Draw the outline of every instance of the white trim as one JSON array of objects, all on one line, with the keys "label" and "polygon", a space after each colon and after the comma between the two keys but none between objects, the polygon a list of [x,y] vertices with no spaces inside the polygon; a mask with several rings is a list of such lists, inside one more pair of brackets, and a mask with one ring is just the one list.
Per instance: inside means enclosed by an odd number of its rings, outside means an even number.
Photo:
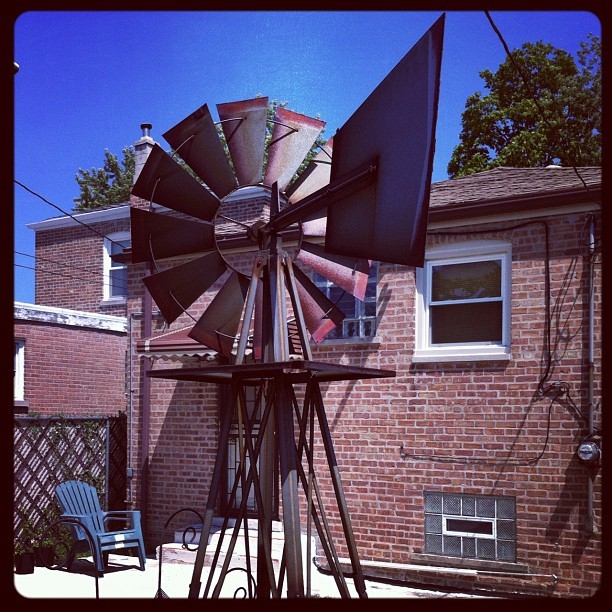
[{"label": "white trim", "polygon": [[[511,333],[510,325],[511,317],[511,242],[504,240],[474,240],[440,245],[427,250],[423,267],[416,269],[415,350],[412,359],[414,363],[453,361],[471,361],[502,360],[506,361],[510,359]],[[502,272],[501,285],[503,310],[502,319],[502,343],[471,343],[439,345],[432,345],[429,338],[430,330],[428,301],[427,297],[431,280],[431,270],[433,265],[440,263],[459,263],[484,260],[485,259],[500,258],[502,262]]]},{"label": "white trim", "polygon": [[[77,226],[83,223],[87,225],[108,221],[130,218],[130,212],[131,206],[128,201],[126,204],[104,209],[87,211],[74,213],[70,216],[65,216],[57,217],[27,224],[26,227],[38,231]],[[270,192],[268,187],[267,191],[264,187],[257,185],[239,187],[235,191],[225,198],[224,201],[240,201],[259,197]],[[160,212],[167,212],[172,209],[153,203],[152,207]]]},{"label": "white trim", "polygon": [[52,324],[80,327],[84,327],[110,331],[127,332],[127,318],[123,317],[73,310],[18,302],[14,302],[14,319],[26,321],[34,321]]},{"label": "white trim", "polygon": [[72,217],[64,216],[27,224],[26,227],[38,231],[76,226],[82,223],[89,225],[106,221],[130,218],[130,204],[123,206],[119,206],[107,209],[99,210],[95,210],[73,214]]},{"label": "white trim", "polygon": [[25,376],[25,340],[22,338],[14,338],[15,351],[14,358],[14,400],[19,401],[25,401],[25,390],[24,386]]},{"label": "white trim", "polygon": [[[446,221],[428,222],[428,231],[447,229],[484,224],[531,219],[565,215],[586,212],[601,211],[601,207],[597,202],[591,203],[578,204],[551,208],[541,208],[522,212],[502,213],[494,215],[469,217]],[[436,209],[430,209],[430,213],[435,212]],[[465,208],[469,207],[468,203]]]},{"label": "white trim", "polygon": [[[496,521],[495,518],[488,518],[446,514],[442,513],[442,535],[446,535],[464,537],[471,537],[487,539],[497,539]],[[449,520],[455,520],[488,523],[492,525],[492,533],[490,534],[478,532],[458,531],[448,529],[447,522]]]}]

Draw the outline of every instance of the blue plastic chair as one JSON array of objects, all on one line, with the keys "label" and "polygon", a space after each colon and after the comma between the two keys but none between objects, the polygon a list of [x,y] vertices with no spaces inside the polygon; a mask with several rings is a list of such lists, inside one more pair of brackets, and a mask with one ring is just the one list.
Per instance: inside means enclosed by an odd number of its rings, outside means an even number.
[{"label": "blue plastic chair", "polygon": [[[146,555],[141,526],[141,517],[139,511],[102,511],[97,492],[93,486],[81,481],[66,481],[58,486],[55,491],[56,498],[61,510],[61,518],[71,518],[78,519],[90,532],[95,549],[91,551],[96,563],[96,569],[101,577],[108,568],[108,553],[116,550],[137,548],[140,570],[145,571]],[[88,551],[91,547],[83,528],[73,523],[69,526],[73,539],[73,544],[67,558],[66,566],[69,572],[77,553]],[[125,521],[125,528],[117,531],[108,530],[108,521]]]}]

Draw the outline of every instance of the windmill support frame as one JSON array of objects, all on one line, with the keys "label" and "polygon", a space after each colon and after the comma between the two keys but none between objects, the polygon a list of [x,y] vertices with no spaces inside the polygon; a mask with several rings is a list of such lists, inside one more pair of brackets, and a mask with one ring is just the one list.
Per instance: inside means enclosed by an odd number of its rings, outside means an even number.
[{"label": "windmill support frame", "polygon": [[[270,251],[261,251],[255,261],[246,301],[237,353],[234,364],[150,371],[150,377],[224,384],[230,386],[229,403],[221,409],[219,441],[188,598],[200,598],[202,587],[201,580],[214,513],[219,499],[233,415],[237,412],[242,423],[239,464],[229,506],[235,501],[239,479],[243,488],[237,519],[214,587],[215,571],[222,554],[223,536],[229,521],[228,511],[223,518],[223,528],[214,553],[203,596],[217,598],[230,571],[231,557],[241,534],[245,541],[248,595],[263,599],[281,597],[286,579],[287,598],[311,597],[311,564],[302,549],[302,516],[306,517],[306,533],[310,536],[313,523],[341,598],[350,598],[350,592],[343,574],[320,492],[315,465],[315,437],[321,441],[329,475],[351,565],[353,583],[360,598],[367,598],[366,588],[320,387],[321,383],[395,376],[394,371],[313,361],[290,259],[279,245],[280,240],[272,240]],[[277,465],[281,480],[284,546],[278,576],[272,563],[272,476],[275,472],[273,462]],[[249,322],[255,314],[257,283],[264,281],[262,361],[246,363],[245,340]],[[256,571],[251,567],[247,510],[248,492],[253,487],[257,506],[257,560]],[[290,359],[286,304],[287,292],[293,308],[304,359]],[[245,389],[256,384],[265,390],[259,398],[264,414],[258,424],[248,417],[245,404]],[[296,390],[301,385],[303,389],[301,407]]]}]

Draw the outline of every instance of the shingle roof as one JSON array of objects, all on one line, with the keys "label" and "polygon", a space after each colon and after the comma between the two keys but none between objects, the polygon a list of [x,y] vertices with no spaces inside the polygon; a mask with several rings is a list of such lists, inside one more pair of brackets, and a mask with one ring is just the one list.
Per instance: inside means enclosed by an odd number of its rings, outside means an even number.
[{"label": "shingle roof", "polygon": [[585,188],[578,175],[582,178],[588,187],[601,187],[601,167],[581,167],[576,169],[567,167],[527,168],[499,167],[464,177],[439,182],[432,184],[430,196],[430,209],[445,207],[450,204],[483,202],[512,199],[523,196],[534,197],[541,195],[549,196],[557,192],[579,191]]}]

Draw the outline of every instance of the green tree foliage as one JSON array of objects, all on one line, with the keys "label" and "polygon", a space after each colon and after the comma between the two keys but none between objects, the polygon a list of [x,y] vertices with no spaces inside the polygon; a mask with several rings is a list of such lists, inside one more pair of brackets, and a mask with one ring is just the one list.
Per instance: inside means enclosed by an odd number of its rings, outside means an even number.
[{"label": "green tree foliage", "polygon": [[500,166],[521,167],[541,167],[555,163],[564,166],[601,165],[601,44],[598,37],[589,34],[588,42],[582,42],[578,57],[578,65],[569,53],[542,42],[526,43],[502,63],[496,72],[485,70],[481,72],[488,94],[475,93],[468,98],[462,117],[462,128],[459,145],[455,148],[447,168],[449,177],[459,177]]},{"label": "green tree foliage", "polygon": [[[91,210],[105,206],[129,201],[133,181],[135,166],[135,153],[133,147],[123,148],[123,159],[120,163],[115,155],[105,149],[105,163],[103,169],[79,170],[76,179],[81,191],[79,198],[74,198],[75,206],[74,211]],[[264,166],[267,160],[268,146],[272,137],[273,122],[277,106],[285,107],[288,102],[279,102],[273,100],[268,103]],[[302,172],[314,156],[318,153],[319,149],[325,142],[321,133],[298,169],[296,175]],[[203,182],[180,157],[180,153],[170,150],[169,154],[193,177],[201,183]],[[221,124],[216,124],[217,131],[231,165],[231,158]]]},{"label": "green tree foliage", "polygon": [[129,201],[135,167],[135,152],[133,147],[127,147],[122,150],[123,158],[119,163],[118,157],[106,149],[104,153],[105,157],[104,167],[99,169],[84,170],[80,168],[75,178],[80,188],[80,197],[74,198],[75,206],[73,210],[78,211],[89,210]]}]

